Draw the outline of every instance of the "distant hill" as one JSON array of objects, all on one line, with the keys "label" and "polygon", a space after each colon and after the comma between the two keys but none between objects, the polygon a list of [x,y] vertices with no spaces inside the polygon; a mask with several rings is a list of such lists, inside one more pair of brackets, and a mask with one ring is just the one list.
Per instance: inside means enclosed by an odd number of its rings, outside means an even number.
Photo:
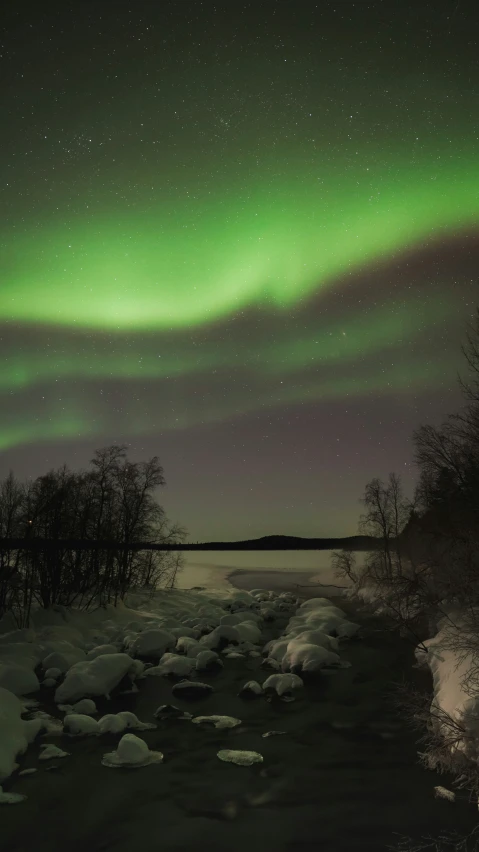
[{"label": "distant hill", "polygon": [[280,535],[270,535],[256,539],[231,542],[217,542],[186,543],[181,546],[181,550],[217,550],[234,551],[263,550],[315,550],[348,549],[359,551],[376,550],[380,545],[379,540],[368,536],[356,536],[341,538],[308,538]]}]

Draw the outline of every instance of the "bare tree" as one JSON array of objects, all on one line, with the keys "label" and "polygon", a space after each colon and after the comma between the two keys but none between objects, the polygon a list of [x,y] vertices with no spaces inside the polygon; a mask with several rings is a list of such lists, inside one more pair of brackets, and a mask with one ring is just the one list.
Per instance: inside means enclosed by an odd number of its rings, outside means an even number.
[{"label": "bare tree", "polygon": [[410,516],[412,505],[404,496],[399,476],[395,473],[391,473],[386,484],[376,477],[367,483],[364,496],[361,501],[367,510],[360,518],[359,528],[362,533],[372,536],[381,541],[381,548],[370,552],[367,561],[370,575],[377,579],[391,581],[395,577],[402,575],[402,563],[399,538]]},{"label": "bare tree", "polygon": [[[42,548],[8,550],[0,547],[0,616],[8,609],[14,614],[18,627],[27,624],[33,600],[45,607],[60,605],[87,608],[94,603],[101,605],[123,599],[131,587],[147,587],[153,590],[160,585],[173,587],[183,563],[181,554],[170,551],[140,552],[132,545],[140,540],[158,544],[183,540],[187,532],[177,524],[171,524],[156,499],[157,489],[165,484],[162,466],[156,456],[145,462],[132,463],[126,458],[126,446],[114,445],[96,451],[90,470],[74,473],[65,466],[49,472],[26,485],[18,484],[11,473],[0,486],[0,537],[21,539],[27,542],[30,537],[45,539],[48,543]],[[115,547],[72,550],[60,542],[69,539],[113,542]]]}]

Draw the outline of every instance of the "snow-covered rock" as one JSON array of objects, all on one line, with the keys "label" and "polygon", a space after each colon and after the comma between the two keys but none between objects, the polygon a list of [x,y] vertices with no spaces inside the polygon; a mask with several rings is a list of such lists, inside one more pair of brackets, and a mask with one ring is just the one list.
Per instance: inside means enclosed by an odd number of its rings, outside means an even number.
[{"label": "snow-covered rock", "polygon": [[38,679],[34,671],[21,665],[14,663],[4,663],[0,662],[0,687],[7,689],[16,695],[25,695],[39,690],[40,686]]},{"label": "snow-covered rock", "polygon": [[186,637],[197,639],[201,634],[200,630],[196,628],[184,626],[169,628],[169,631],[177,640]]},{"label": "snow-covered rock", "polygon": [[125,734],[120,741],[116,750],[103,755],[102,765],[112,768],[124,767],[131,768],[138,768],[163,761],[163,754],[158,751],[150,751],[146,742],[133,734]]},{"label": "snow-covered rock", "polygon": [[255,643],[259,642],[261,638],[261,631],[259,627],[253,621],[245,620],[235,626],[239,634],[241,641],[246,641],[250,642]]},{"label": "snow-covered rock", "polygon": [[129,654],[149,659],[154,658],[160,659],[166,651],[172,651],[175,647],[177,639],[173,634],[164,629],[159,628],[146,630],[130,641],[124,644]]},{"label": "snow-covered rock", "polygon": [[217,653],[211,650],[202,650],[196,657],[194,660],[196,672],[213,672],[223,668],[223,663]]},{"label": "snow-covered rock", "polygon": [[44,654],[44,650],[39,643],[34,643],[17,641],[9,643],[4,641],[0,645],[0,663],[16,663],[22,665],[24,668],[35,669]]},{"label": "snow-covered rock", "polygon": [[255,600],[260,602],[263,601],[269,601],[274,599],[275,593],[271,591],[263,589],[255,589],[250,592],[250,594]]},{"label": "snow-covered rock", "polygon": [[158,666],[145,670],[145,676],[158,675],[163,676],[186,677],[190,676],[195,669],[196,665],[196,660],[185,656],[171,653],[168,653],[163,655]]},{"label": "snow-covered rock", "polygon": [[334,613],[343,618],[345,618],[345,612],[332,603],[329,599],[322,597],[317,598],[313,597],[303,602],[298,609],[297,614],[308,613],[312,611],[327,610]]},{"label": "snow-covered rock", "polygon": [[435,797],[442,798],[451,801],[455,801],[456,794],[452,791],[447,789],[442,786],[434,786]]},{"label": "snow-covered rock", "polygon": [[79,736],[97,734],[99,733],[99,723],[89,715],[72,713],[64,715],[63,730],[66,734],[73,736]]},{"label": "snow-covered rock", "polygon": [[337,638],[329,635],[322,630],[318,629],[306,630],[301,630],[301,628],[295,628],[294,630],[288,633],[288,637],[294,638],[302,642],[317,645],[333,652],[338,652],[339,648],[339,643]]},{"label": "snow-covered rock", "polygon": [[83,649],[75,647],[66,641],[57,643],[49,641],[45,643],[44,654],[42,657],[42,665],[45,670],[52,668],[58,668],[62,673],[66,673],[75,663],[82,661],[86,659],[86,655]]},{"label": "snow-covered rock", "polygon": [[142,722],[138,719],[136,715],[129,711],[121,711],[116,714],[107,714],[98,721],[98,731],[100,734],[111,733],[121,733],[126,730],[152,730],[156,728],[156,725],[152,723]]},{"label": "snow-covered rock", "polygon": [[63,758],[70,755],[70,753],[61,749],[53,744],[47,744],[43,743],[45,744],[40,744],[40,749],[42,749],[42,752],[39,756],[39,760],[48,760],[52,759]]},{"label": "snow-covered rock", "polygon": [[349,621],[345,619],[336,629],[336,634],[339,639],[347,639],[351,638],[356,635],[360,629],[360,625]]},{"label": "snow-covered rock", "polygon": [[45,678],[51,679],[55,681],[57,681],[62,675],[62,671],[58,668],[53,667],[48,669],[45,672]]},{"label": "snow-covered rock", "polygon": [[42,729],[43,733],[48,734],[61,735],[63,728],[62,722],[57,718],[44,711],[38,710],[32,710],[31,713],[31,719],[40,719],[42,723]]},{"label": "snow-covered rock", "polygon": [[172,693],[179,698],[191,700],[195,700],[203,698],[213,692],[213,688],[211,685],[200,682],[190,681],[183,681],[174,685],[172,689]]},{"label": "snow-covered rock", "polygon": [[109,696],[111,692],[120,682],[124,676],[131,672],[133,660],[126,654],[119,653],[100,656],[92,660],[87,660],[77,663],[69,669],[63,683],[59,685],[55,693],[55,703],[61,703],[74,702],[84,697],[91,696]]},{"label": "snow-covered rock", "polygon": [[177,653],[184,654],[188,656],[193,657],[197,656],[200,652],[204,650],[204,646],[199,643],[197,639],[189,636],[183,636],[177,639],[176,648]]},{"label": "snow-covered rock", "polygon": [[268,677],[263,684],[263,689],[265,693],[275,693],[281,698],[285,700],[294,700],[293,692],[303,687],[303,682],[301,678],[294,674],[289,673],[287,674],[274,674]]},{"label": "snow-covered rock", "polygon": [[248,699],[252,699],[260,697],[264,694],[263,687],[256,681],[252,680],[245,683],[240,690],[239,695],[241,698]]},{"label": "snow-covered rock", "polygon": [[21,716],[23,709],[22,702],[10,691],[0,687],[0,782],[8,778],[17,767],[16,757],[26,751],[27,747],[34,739],[43,727],[42,719],[23,720]]},{"label": "snow-covered rock", "polygon": [[98,656],[107,654],[111,654],[118,653],[118,649],[115,645],[111,644],[102,644],[96,646],[87,652],[86,658],[89,660],[94,659]]},{"label": "snow-covered rock", "polygon": [[36,637],[35,631],[31,628],[21,628],[2,633],[0,633],[0,648],[5,645],[9,645],[19,643],[24,643],[26,644],[34,642]]},{"label": "snow-covered rock", "polygon": [[233,613],[227,613],[220,617],[220,626],[226,624],[226,625],[235,626],[244,621],[245,617],[244,612],[237,612]]},{"label": "snow-covered rock", "polygon": [[[71,624],[64,623],[57,625],[46,625],[38,631],[39,641],[43,644],[53,646],[53,650],[57,645],[59,648],[64,644],[70,648],[85,649],[85,640],[81,631],[77,629]],[[41,615],[39,611],[33,615],[32,620],[36,623],[37,617]],[[43,615],[48,616],[48,612],[44,611]],[[68,617],[68,611],[66,611],[66,617]]]},{"label": "snow-covered rock", "polygon": [[257,752],[242,750],[222,749],[216,754],[221,761],[243,766],[249,766],[255,763],[263,762],[263,756]]},{"label": "snow-covered rock", "polygon": [[201,637],[199,641],[202,646],[211,650],[220,650],[227,645],[232,643],[239,644],[241,637],[237,627],[230,625],[220,625],[213,630],[212,632]]},{"label": "snow-covered rock", "polygon": [[268,657],[280,663],[281,663],[291,640],[287,637],[281,637],[278,639],[272,640],[266,644],[263,649],[263,653],[267,653]]},{"label": "snow-covered rock", "polygon": [[278,612],[274,610],[271,606],[266,607],[261,607],[260,612],[262,619],[266,622],[271,622],[275,620],[278,616]]},{"label": "snow-covered rock", "polygon": [[67,713],[73,713],[93,716],[98,713],[95,702],[91,699],[86,698],[80,700],[72,705],[58,705],[59,709]]},{"label": "snow-covered rock", "polygon": [[319,672],[322,668],[339,666],[340,660],[339,655],[318,645],[304,642],[297,638],[290,641],[285,654],[282,659],[281,666],[283,672]]},{"label": "snow-covered rock", "polygon": [[215,728],[220,730],[234,728],[241,724],[241,720],[227,715],[211,715],[207,716],[198,716],[192,719],[192,722],[199,725],[207,725],[205,726],[213,725]]},{"label": "snow-covered rock", "polygon": [[0,804],[16,804],[21,802],[25,800],[27,796],[23,794],[14,793],[10,792],[4,792],[2,787],[0,785]]},{"label": "snow-covered rock", "polygon": [[271,657],[267,657],[261,661],[261,669],[271,669],[274,671],[281,671],[281,663]]}]

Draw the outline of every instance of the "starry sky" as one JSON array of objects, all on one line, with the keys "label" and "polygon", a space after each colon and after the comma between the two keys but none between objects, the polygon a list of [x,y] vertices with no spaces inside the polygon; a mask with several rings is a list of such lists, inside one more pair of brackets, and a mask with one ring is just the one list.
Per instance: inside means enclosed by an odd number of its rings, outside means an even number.
[{"label": "starry sky", "polygon": [[460,404],[456,372],[462,367],[461,342],[476,309],[479,261],[479,45],[476,3],[472,0],[270,1],[54,2],[8,6],[1,50],[2,87],[0,345],[0,477],[12,469],[20,478],[35,477],[65,462],[75,469],[86,467],[96,447],[126,442],[132,461],[159,455],[168,485],[158,495],[169,517],[187,527],[189,540],[238,539],[269,535],[338,536],[355,534],[365,482],[396,470],[410,491],[414,481],[411,433],[421,422],[437,423]]}]

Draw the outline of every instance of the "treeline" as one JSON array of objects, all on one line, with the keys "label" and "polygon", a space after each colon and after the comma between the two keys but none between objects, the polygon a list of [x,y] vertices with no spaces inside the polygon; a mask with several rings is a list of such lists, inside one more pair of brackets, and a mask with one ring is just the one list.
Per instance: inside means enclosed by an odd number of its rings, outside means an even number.
[{"label": "treeline", "polygon": [[374,584],[388,601],[391,613],[396,615],[402,626],[412,626],[425,616],[432,620],[445,616],[451,605],[469,609],[479,605],[479,309],[474,323],[469,329],[463,351],[470,372],[469,381],[459,380],[466,402],[459,412],[450,414],[440,426],[423,425],[413,435],[414,460],[418,473],[417,484],[413,497],[405,496],[399,475],[391,473],[386,483],[376,478],[367,483],[362,500],[365,510],[358,525],[361,533],[374,536],[381,541],[381,547],[367,554],[363,564],[358,565],[353,553],[345,550],[334,553],[334,566],[339,576],[348,576],[358,585]]},{"label": "treeline", "polygon": [[0,617],[10,611],[17,626],[28,626],[32,605],[37,603],[44,607],[59,605],[85,608],[119,602],[133,588],[155,589],[161,586],[173,586],[182,562],[181,554],[173,551],[134,551],[130,543],[142,540],[161,543],[185,540],[186,530],[169,522],[162,507],[156,502],[155,491],[165,484],[163,469],[156,456],[145,462],[132,462],[127,459],[126,446],[114,445],[96,451],[89,469],[74,473],[66,465],[28,482],[19,482],[11,472],[0,485],[0,538],[15,539],[44,538],[54,542],[66,539],[98,540],[119,543],[116,549],[74,550],[58,546],[41,549],[0,547]]},{"label": "treeline", "polygon": [[[459,662],[469,658],[470,666],[462,685],[465,692],[475,698],[479,691],[479,309],[469,329],[463,351],[468,370],[467,380],[459,379],[464,399],[462,409],[448,416],[440,426],[422,425],[413,435],[414,459],[418,473],[416,489],[411,499],[405,496],[399,476],[393,473],[385,483],[376,478],[367,483],[362,500],[365,510],[360,519],[360,531],[381,538],[382,548],[368,554],[361,565],[352,551],[339,551],[332,555],[336,576],[349,579],[368,598],[365,588],[373,590],[371,596],[391,618],[391,624],[416,645],[436,634],[440,621],[443,638],[442,649],[452,651]],[[463,727],[442,711],[428,693],[420,693],[408,684],[396,685],[398,706],[410,723],[421,730],[424,749],[420,754],[425,766],[456,774],[459,785],[468,789],[477,797],[479,793],[479,776],[476,763],[471,763],[456,746],[469,737]]]}]

